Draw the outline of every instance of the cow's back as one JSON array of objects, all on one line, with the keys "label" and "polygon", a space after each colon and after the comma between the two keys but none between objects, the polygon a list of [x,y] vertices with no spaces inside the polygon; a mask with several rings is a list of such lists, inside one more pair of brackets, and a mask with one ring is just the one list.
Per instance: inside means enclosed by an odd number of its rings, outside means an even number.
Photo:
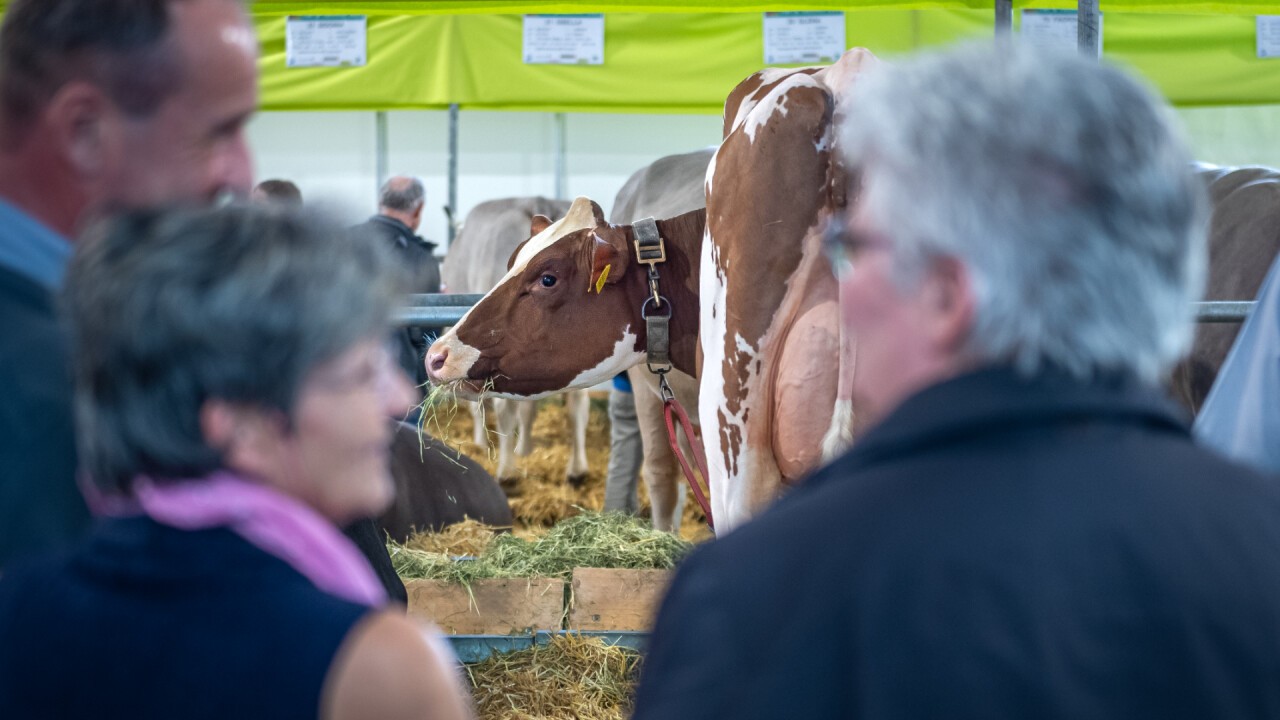
[{"label": "cow's back", "polygon": [[[1213,209],[1208,246],[1208,269],[1204,298],[1208,301],[1230,301],[1251,300],[1255,298],[1272,260],[1280,249],[1280,171],[1262,167],[1228,168],[1204,165],[1196,171],[1206,183]],[[1198,411],[1241,327],[1236,323],[1202,323],[1197,325],[1193,346],[1189,358],[1174,371],[1174,388],[1179,400],[1192,411]]]},{"label": "cow's back", "polygon": [[562,217],[569,207],[570,202],[540,197],[519,197],[490,200],[479,204],[468,214],[461,230],[451,245],[442,267],[442,282],[450,293],[484,293],[493,288],[505,273],[508,259],[517,246],[529,237],[531,220],[534,215],[539,214],[555,219]]},{"label": "cow's back", "polygon": [[610,216],[610,222],[614,224],[630,224],[645,217],[671,218],[706,206],[704,183],[707,168],[716,147],[709,147],[691,152],[663,157],[633,174],[617,194]]}]

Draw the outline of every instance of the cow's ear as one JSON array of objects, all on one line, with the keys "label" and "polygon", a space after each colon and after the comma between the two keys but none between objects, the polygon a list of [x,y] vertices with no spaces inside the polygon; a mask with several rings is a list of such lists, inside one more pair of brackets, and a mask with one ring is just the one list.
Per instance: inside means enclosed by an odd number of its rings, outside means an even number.
[{"label": "cow's ear", "polygon": [[507,266],[508,272],[512,268],[517,257],[523,248],[528,242],[532,238],[528,238],[520,243],[512,252],[508,259]]},{"label": "cow's ear", "polygon": [[530,237],[536,236],[545,230],[552,224],[552,220],[547,216],[539,214],[534,214],[531,219],[531,230]]},{"label": "cow's ear", "polygon": [[629,261],[625,246],[619,247],[619,245],[602,238],[597,233],[591,233],[590,281],[586,291],[600,293],[605,285],[619,282],[623,276]]}]

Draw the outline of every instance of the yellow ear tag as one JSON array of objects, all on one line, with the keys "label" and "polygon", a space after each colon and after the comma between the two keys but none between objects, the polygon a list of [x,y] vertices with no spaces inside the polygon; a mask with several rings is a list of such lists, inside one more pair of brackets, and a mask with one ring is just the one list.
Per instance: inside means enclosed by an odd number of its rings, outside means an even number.
[{"label": "yellow ear tag", "polygon": [[601,293],[603,287],[607,280],[611,268],[611,264],[606,264],[596,282],[595,287],[597,294]]}]

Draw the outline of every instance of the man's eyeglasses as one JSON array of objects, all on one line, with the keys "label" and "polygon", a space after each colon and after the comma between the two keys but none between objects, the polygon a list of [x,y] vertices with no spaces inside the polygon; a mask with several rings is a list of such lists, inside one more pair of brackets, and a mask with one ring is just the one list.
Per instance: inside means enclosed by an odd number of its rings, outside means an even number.
[{"label": "man's eyeglasses", "polygon": [[832,268],[833,273],[838,280],[846,278],[853,271],[855,259],[866,250],[886,247],[885,242],[873,236],[850,231],[842,214],[836,214],[828,219],[822,236],[822,249]]}]

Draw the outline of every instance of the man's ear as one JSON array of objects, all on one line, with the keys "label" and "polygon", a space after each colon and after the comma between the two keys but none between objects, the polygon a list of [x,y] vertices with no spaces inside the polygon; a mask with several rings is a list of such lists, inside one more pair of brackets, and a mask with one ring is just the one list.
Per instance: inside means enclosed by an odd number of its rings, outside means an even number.
[{"label": "man's ear", "polygon": [[595,232],[591,232],[588,237],[590,257],[589,262],[590,269],[588,292],[600,293],[605,285],[620,282],[629,264],[630,256],[625,244],[619,240],[605,239]]},{"label": "man's ear", "polygon": [[934,260],[925,281],[923,290],[931,318],[930,324],[933,337],[939,348],[951,352],[959,352],[966,342],[972,330],[976,308],[976,301],[971,275],[966,265],[958,259],[946,257]]},{"label": "man's ear", "polygon": [[59,147],[70,165],[83,177],[97,177],[105,172],[113,148],[114,134],[119,130],[112,126],[113,105],[102,90],[85,81],[72,81],[61,87],[43,110],[46,122],[53,128]]}]

